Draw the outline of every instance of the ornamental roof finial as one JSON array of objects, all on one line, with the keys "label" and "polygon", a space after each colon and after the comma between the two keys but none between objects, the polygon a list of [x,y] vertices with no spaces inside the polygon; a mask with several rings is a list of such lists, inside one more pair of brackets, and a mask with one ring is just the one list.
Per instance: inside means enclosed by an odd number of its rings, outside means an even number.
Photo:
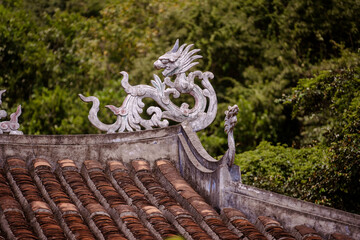
[{"label": "ornamental roof finial", "polygon": [[[2,134],[5,132],[9,132],[9,134],[21,135],[23,134],[22,132],[18,130],[20,126],[18,122],[18,118],[21,114],[21,106],[20,104],[17,108],[16,112],[11,114],[10,117],[10,121],[4,121],[0,122],[0,134]],[[5,110],[0,110],[0,119],[3,118],[4,118],[8,115],[7,114]],[[1,99],[2,94],[7,90],[0,90],[0,106],[2,102]]]},{"label": "ornamental roof finial", "polygon": [[[92,102],[93,104],[88,116],[91,123],[99,129],[108,133],[130,131],[145,129],[151,129],[154,127],[165,127],[169,125],[168,119],[178,122],[188,121],[191,125],[194,131],[202,130],[212,123],[216,115],[217,109],[217,99],[216,94],[209,80],[215,76],[210,72],[202,72],[200,71],[190,72],[187,76],[186,71],[200,62],[193,61],[203,57],[200,55],[194,55],[201,50],[197,49],[190,50],[194,44],[184,44],[179,47],[179,41],[178,39],[172,49],[161,56],[155,61],[154,66],[157,69],[164,69],[162,73],[165,77],[163,82],[158,75],[154,74],[154,78],[151,82],[152,86],[146,85],[139,85],[133,86],[129,84],[128,74],[125,72],[120,72],[123,76],[121,83],[127,94],[128,94],[123,103],[120,107],[109,105],[106,106],[117,116],[116,122],[112,124],[105,124],[99,120],[97,115],[100,103],[99,99],[93,96],[87,97],[79,94],[80,98],[85,102]],[[174,98],[178,98],[181,94],[190,94],[195,100],[195,104],[193,108],[188,108],[189,104],[183,103],[179,106],[175,105],[170,98],[171,93]],[[148,120],[144,119],[140,116],[145,105],[142,100],[145,98],[151,98],[159,105],[149,107],[146,112],[152,117]],[[195,78],[201,79],[201,87],[195,83]],[[172,82],[171,77],[175,78]]]}]

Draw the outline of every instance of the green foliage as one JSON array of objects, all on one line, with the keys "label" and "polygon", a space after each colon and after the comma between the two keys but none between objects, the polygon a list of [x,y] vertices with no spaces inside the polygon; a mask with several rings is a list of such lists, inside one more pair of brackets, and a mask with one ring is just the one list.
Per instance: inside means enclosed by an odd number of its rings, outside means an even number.
[{"label": "green foliage", "polygon": [[[1,89],[7,89],[7,98],[11,100],[10,108],[19,103],[23,103],[23,116],[32,120],[24,122],[23,131],[28,134],[68,134],[97,132],[88,122],[86,117],[90,106],[81,102],[77,95],[78,93],[97,94],[100,99],[112,104],[119,104],[125,94],[120,85],[120,71],[130,65],[130,61],[123,61],[135,55],[134,49],[117,45],[124,43],[118,33],[122,27],[112,28],[112,34],[103,29],[103,24],[111,24],[111,19],[104,18],[103,22],[98,19],[86,17],[77,12],[60,11],[58,7],[53,11],[47,11],[38,6],[33,6],[44,11],[39,15],[35,15],[36,11],[25,11],[32,6],[33,2],[24,2],[18,1],[18,5],[6,8],[1,4],[0,9],[0,35],[1,41],[0,46],[1,56],[0,83]],[[112,114],[111,113],[103,118],[108,121]],[[112,53],[123,60],[113,59]],[[80,122],[79,117],[85,117]],[[43,107],[44,104],[50,107]]]},{"label": "green foliage", "polygon": [[[251,185],[293,197],[305,200],[319,200],[314,198],[314,194],[318,197],[317,189],[313,188],[313,180],[320,169],[327,168],[328,164],[327,153],[328,150],[316,147],[310,148],[296,149],[282,145],[273,146],[269,142],[263,141],[257,146],[255,150],[249,151],[236,155],[235,163],[241,167],[242,179],[245,184]],[[322,200],[320,195],[320,201]]]},{"label": "green foliage", "polygon": [[[32,97],[31,101],[26,103],[23,107],[28,110],[23,113],[23,118],[27,120],[22,124],[24,129],[31,134],[58,134],[64,131],[73,128],[81,128],[87,120],[86,115],[79,115],[78,112],[83,113],[77,109],[68,109],[67,106],[72,105],[72,101],[74,100],[74,96],[57,85],[54,90],[51,90],[44,88],[37,90]],[[85,108],[81,104],[80,107]],[[47,130],[45,133],[43,129]]]},{"label": "green foliage", "polygon": [[330,157],[329,167],[322,170],[318,176],[314,179],[314,188],[328,199],[328,204],[332,206],[350,211],[360,212],[360,205],[358,201],[360,194],[360,148],[359,146],[360,138],[360,64],[356,63],[354,67],[342,69],[340,65],[336,70],[322,72],[314,77],[300,80],[299,84],[294,90],[291,100],[294,105],[294,115],[310,119],[304,127],[304,133],[308,132],[314,129],[318,129],[319,136],[313,136],[308,134],[307,139],[319,144],[326,146],[330,150],[329,159]]},{"label": "green foliage", "polygon": [[52,53],[47,52],[45,43],[41,42],[39,35],[35,34],[38,30],[35,22],[29,20],[29,14],[21,10],[17,11],[13,11],[4,7],[3,5],[0,5],[0,49],[1,53],[0,58],[0,86],[7,89],[8,97],[13,101],[17,101],[21,99],[28,99],[33,89],[42,85],[42,82],[46,82],[50,74],[46,64],[46,62],[51,62],[53,59]]}]

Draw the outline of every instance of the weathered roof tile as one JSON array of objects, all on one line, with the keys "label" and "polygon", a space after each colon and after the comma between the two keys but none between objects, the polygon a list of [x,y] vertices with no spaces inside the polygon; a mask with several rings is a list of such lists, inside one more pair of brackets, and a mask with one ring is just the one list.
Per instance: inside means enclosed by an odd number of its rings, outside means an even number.
[{"label": "weathered roof tile", "polygon": [[275,239],[278,240],[278,239],[295,240],[295,238],[288,232],[284,230],[280,223],[273,219],[269,217],[265,216],[259,216],[258,218],[257,225],[263,232],[263,234],[269,238]]},{"label": "weathered roof tile", "polygon": [[141,160],[134,160],[131,162],[132,166],[136,172],[145,171],[151,171],[150,165],[149,162]]},{"label": "weathered roof tile", "polygon": [[294,231],[294,235],[297,239],[306,240],[321,240],[322,238],[314,229],[303,224],[304,225],[301,225],[295,226]]},{"label": "weathered roof tile", "polygon": [[355,240],[351,237],[340,233],[333,233],[332,235],[331,233],[330,240]]},{"label": "weathered roof tile", "polygon": [[238,235],[246,237],[250,240],[266,240],[266,237],[257,229],[256,228],[246,217],[244,213],[243,213],[239,210],[231,208],[226,208],[222,209],[222,214],[223,218],[227,221],[229,227],[234,228],[240,233]]}]

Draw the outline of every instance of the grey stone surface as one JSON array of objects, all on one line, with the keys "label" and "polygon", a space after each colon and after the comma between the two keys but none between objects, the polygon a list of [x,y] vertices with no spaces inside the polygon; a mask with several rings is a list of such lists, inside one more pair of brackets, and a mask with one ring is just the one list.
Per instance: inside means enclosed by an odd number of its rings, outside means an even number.
[{"label": "grey stone surface", "polygon": [[51,136],[41,135],[34,136],[28,135],[0,135],[0,165],[9,157],[18,157],[23,159],[29,161],[35,158],[45,158],[54,163],[58,160],[68,158],[74,160],[79,168],[85,159],[97,160],[101,162],[108,160],[121,160],[126,163],[132,159],[141,158],[145,158],[150,161],[154,161],[161,158],[170,158],[178,156],[178,150],[177,143],[178,139],[177,135],[180,130],[180,125],[171,127],[153,130],[130,133],[124,133],[97,135],[55,135]]}]

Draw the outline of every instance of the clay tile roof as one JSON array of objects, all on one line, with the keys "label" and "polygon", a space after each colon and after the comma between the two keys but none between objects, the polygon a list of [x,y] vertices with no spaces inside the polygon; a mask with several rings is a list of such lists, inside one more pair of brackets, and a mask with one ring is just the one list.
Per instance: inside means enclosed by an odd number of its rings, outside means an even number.
[{"label": "clay tile roof", "polygon": [[197,217],[198,220],[202,221],[205,228],[211,236],[215,236],[221,239],[238,239],[239,237],[234,233],[227,228],[220,218],[217,212],[198,194],[196,192],[181,176],[177,170],[170,161],[166,160],[160,160],[156,162],[156,166],[160,169],[159,174],[162,174],[164,179],[170,183],[178,194],[178,200],[184,202],[185,207],[186,205],[189,211],[194,213]]},{"label": "clay tile roof", "polygon": [[230,168],[227,164],[210,158],[197,140],[195,133],[182,126],[134,133],[72,136],[15,136],[12,141],[12,136],[0,137],[0,239],[58,239],[85,240],[126,239],[164,239],[179,236],[192,240],[219,239],[267,240],[319,240],[323,239],[342,240],[359,240],[360,216],[304,202],[242,184],[239,180],[239,170],[234,166]]},{"label": "clay tile roof", "polygon": [[[65,239],[64,232],[60,224],[56,221],[56,217],[48,205],[44,200],[40,191],[37,187],[31,176],[29,171],[26,167],[25,161],[20,159],[8,159],[5,164],[6,167],[9,173],[7,176],[12,188],[14,191],[16,196],[18,197],[23,209],[26,209],[30,222],[33,222],[33,226],[34,230],[38,234],[40,238],[46,238],[55,237],[58,239]],[[15,168],[20,167],[22,168]]]},{"label": "clay tile roof", "polygon": [[269,217],[265,216],[259,216],[258,218],[265,227],[265,231],[267,227],[268,228],[272,226],[280,226],[280,223],[273,219]]}]

